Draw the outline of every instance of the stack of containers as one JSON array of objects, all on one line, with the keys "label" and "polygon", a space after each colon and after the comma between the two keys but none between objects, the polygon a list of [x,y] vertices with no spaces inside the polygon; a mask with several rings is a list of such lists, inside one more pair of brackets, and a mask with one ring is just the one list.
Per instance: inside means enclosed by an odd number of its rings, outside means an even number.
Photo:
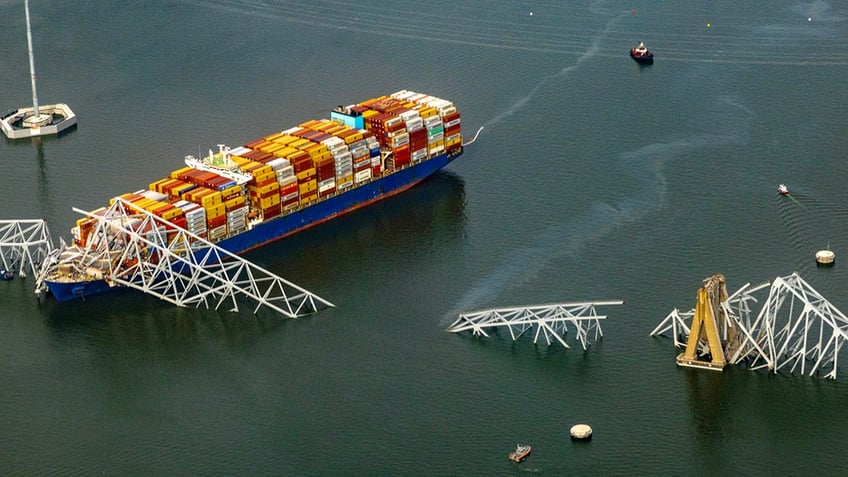
[{"label": "stack of containers", "polygon": [[[321,142],[330,152],[333,159],[334,167],[334,174],[336,178],[336,187],[337,191],[345,191],[353,185],[353,164],[352,155],[350,149],[343,139],[337,136],[333,136]],[[337,133],[343,131],[345,128],[327,129]]]},{"label": "stack of containers", "polygon": [[428,157],[427,140],[427,130],[425,129],[423,120],[420,115],[418,110],[413,109],[403,112],[400,116],[404,121],[409,137],[410,153],[412,162],[417,163]]},{"label": "stack of containers", "polygon": [[280,215],[281,210],[279,189],[280,185],[277,179],[276,173],[271,166],[258,162],[252,162],[245,165],[243,170],[253,176],[248,185],[249,196],[252,205],[260,210],[264,221]]},{"label": "stack of containers", "polygon": [[207,239],[211,242],[216,242],[227,236],[227,224],[226,207],[223,201],[222,193],[206,187],[198,187],[184,194],[184,199],[202,206],[205,212],[207,231]]},{"label": "stack of containers", "polygon": [[366,147],[369,151],[370,161],[372,172],[372,178],[379,178],[382,174],[383,166],[380,146],[375,136],[371,135],[366,138]]},{"label": "stack of containers", "polygon": [[173,205],[183,211],[186,222],[185,229],[190,232],[204,239],[208,238],[207,231],[206,210],[198,204],[193,203],[185,200],[178,200],[180,201],[175,201]]}]

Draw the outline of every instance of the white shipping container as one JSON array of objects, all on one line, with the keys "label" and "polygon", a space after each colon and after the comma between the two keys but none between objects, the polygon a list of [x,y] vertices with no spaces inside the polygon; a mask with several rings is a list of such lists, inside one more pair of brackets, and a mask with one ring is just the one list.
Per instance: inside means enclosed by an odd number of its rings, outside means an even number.
[{"label": "white shipping container", "polygon": [[272,160],[265,163],[270,166],[274,171],[278,171],[286,167],[291,167],[290,163],[287,159],[283,158],[277,158]]},{"label": "white shipping container", "polygon": [[420,119],[420,113],[416,110],[411,110],[403,112],[399,115],[404,121],[408,123],[416,119]]},{"label": "white shipping container", "polygon": [[461,118],[457,118],[455,119],[444,123],[444,127],[447,128],[460,124]]},{"label": "white shipping container", "polygon": [[354,179],[356,183],[360,183],[368,180],[371,179],[372,174],[372,170],[370,168],[360,171],[355,174]]},{"label": "white shipping container", "polygon": [[139,195],[144,196],[146,198],[163,202],[167,202],[168,196],[165,194],[150,190],[143,190],[139,191]]},{"label": "white shipping container", "polygon": [[377,156],[370,158],[370,164],[372,167],[375,166],[380,166],[381,164],[381,157]]},{"label": "white shipping container", "polygon": [[330,184],[320,187],[319,188],[319,193],[323,194],[324,193],[334,188],[335,188],[335,183],[331,184]]},{"label": "white shipping container", "polygon": [[409,143],[409,135],[405,133],[402,135],[400,135],[391,139],[391,146],[394,147],[398,147]]}]

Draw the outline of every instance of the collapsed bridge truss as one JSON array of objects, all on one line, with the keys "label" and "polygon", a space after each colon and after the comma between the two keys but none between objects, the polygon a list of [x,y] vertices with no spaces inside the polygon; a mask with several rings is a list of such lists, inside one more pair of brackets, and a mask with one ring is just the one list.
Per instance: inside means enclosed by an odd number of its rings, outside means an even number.
[{"label": "collapsed bridge truss", "polygon": [[139,290],[179,306],[201,305],[217,309],[226,304],[233,311],[238,311],[238,298],[245,298],[256,303],[254,313],[264,306],[291,318],[296,318],[334,305],[330,302],[192,233],[118,198],[109,208],[96,214],[77,209],[73,210],[97,221],[85,247],[76,245],[55,251],[40,270],[37,286],[43,290],[45,281],[58,272],[56,268],[64,265],[71,273],[82,274],[105,280],[111,285],[125,286]]},{"label": "collapsed bridge truss", "polygon": [[23,219],[19,220],[0,220],[0,267],[4,270],[17,270],[21,276],[25,276],[25,270],[30,270],[34,277],[44,258],[54,249],[46,221],[40,219]]},{"label": "collapsed bridge truss", "polygon": [[[766,369],[775,374],[783,371],[789,374],[814,375],[820,372],[825,378],[835,379],[837,374],[839,351],[848,338],[848,318],[796,273],[788,276],[775,278],[773,282],[751,287],[748,283],[730,296],[721,305],[725,319],[719,326],[722,350],[728,364],[743,364],[753,370]],[[685,348],[690,337],[690,328],[695,314],[694,310],[684,313],[675,308],[651,333],[652,337],[670,334],[676,347]],[[753,293],[769,287],[769,294],[758,313],[752,313],[751,304],[758,302]],[[700,357],[712,355],[709,341],[701,340],[697,344]],[[678,356],[678,364],[685,365]],[[692,365],[711,369],[720,368]]]},{"label": "collapsed bridge truss", "polygon": [[461,314],[445,331],[456,333],[470,330],[474,336],[489,336],[486,330],[492,331],[500,329],[507,329],[513,341],[524,335],[532,332],[534,343],[538,343],[542,337],[548,346],[556,341],[566,348],[570,348],[565,340],[569,324],[575,328],[575,338],[585,350],[590,346],[593,339],[597,341],[603,334],[599,320],[607,318],[596,313],[595,306],[620,305],[625,302],[620,301],[605,301],[570,303],[493,309]]}]

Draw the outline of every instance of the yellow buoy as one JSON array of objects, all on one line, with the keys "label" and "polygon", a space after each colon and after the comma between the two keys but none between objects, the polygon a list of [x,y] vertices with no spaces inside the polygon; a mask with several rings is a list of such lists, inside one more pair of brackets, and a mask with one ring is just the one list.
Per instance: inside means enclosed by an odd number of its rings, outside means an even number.
[{"label": "yellow buoy", "polygon": [[710,22],[709,24],[708,22],[706,25],[707,28],[710,28],[711,26]]}]

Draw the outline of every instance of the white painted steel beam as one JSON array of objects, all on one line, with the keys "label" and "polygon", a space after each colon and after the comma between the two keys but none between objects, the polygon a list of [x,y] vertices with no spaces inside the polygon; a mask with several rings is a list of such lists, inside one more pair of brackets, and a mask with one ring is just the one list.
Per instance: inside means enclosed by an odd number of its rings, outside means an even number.
[{"label": "white painted steel beam", "polygon": [[445,330],[456,333],[470,331],[475,336],[489,336],[486,330],[506,329],[513,341],[532,331],[534,343],[539,343],[541,338],[549,346],[555,342],[569,349],[565,339],[569,323],[575,330],[575,337],[585,351],[591,344],[592,340],[597,341],[603,334],[599,320],[607,318],[596,313],[595,306],[622,305],[623,301],[607,301],[583,302],[492,309],[460,314],[457,319]]},{"label": "white painted steel beam", "polygon": [[[204,306],[217,309],[225,305],[232,311],[238,311],[238,302],[241,297],[255,302],[254,314],[264,306],[291,318],[303,316],[334,305],[328,301],[192,233],[118,198],[107,210],[95,214],[77,209],[73,210],[96,220],[96,224],[85,247],[74,246],[63,251],[67,255],[78,254],[72,261],[76,269],[83,271],[92,266],[102,271],[104,279],[115,285],[133,288],[179,306]],[[52,266],[62,260],[58,253]],[[42,278],[50,273],[46,268],[41,273]]]},{"label": "white painted steel beam", "polygon": [[[797,274],[784,277],[778,277],[770,284],[768,296],[757,314],[753,314],[750,304],[757,301],[751,294],[769,286],[768,282],[752,288],[746,285],[730,297],[723,305],[731,318],[730,325],[739,328],[736,343],[725,343],[725,347],[732,347],[732,353],[728,355],[728,363],[743,364],[753,370],[766,369],[773,373],[784,372],[788,374],[813,375],[818,374],[834,380],[837,375],[839,351],[848,338],[848,318]],[[674,310],[651,333],[652,337],[672,332],[675,346],[682,347],[678,337],[681,333],[688,335],[687,319],[691,324],[691,314],[681,314]]]},{"label": "white painted steel beam", "polygon": [[25,219],[21,220],[0,220],[0,268],[7,270],[17,270],[21,276],[25,276],[25,270],[29,269],[35,277],[44,259],[54,248],[46,222],[41,219]]}]

